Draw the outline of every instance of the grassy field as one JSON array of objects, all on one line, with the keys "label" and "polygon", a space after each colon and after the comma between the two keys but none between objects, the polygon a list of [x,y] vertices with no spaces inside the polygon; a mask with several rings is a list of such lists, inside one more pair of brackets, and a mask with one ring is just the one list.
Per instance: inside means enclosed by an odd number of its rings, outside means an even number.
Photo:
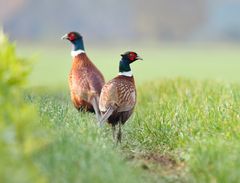
[{"label": "grassy field", "polygon": [[52,182],[177,182],[239,182],[240,160],[239,154],[240,148],[239,142],[240,118],[239,114],[240,106],[240,86],[207,81],[203,82],[180,79],[162,80],[138,86],[138,104],[133,117],[124,127],[123,143],[116,148],[111,138],[111,130],[107,124],[101,129],[97,128],[94,115],[78,113],[72,106],[69,100],[68,92],[62,91],[34,92],[28,95],[27,99],[37,106],[43,126],[49,130],[51,135],[51,143],[35,155],[35,162],[45,176]]},{"label": "grassy field", "polygon": [[[22,48],[19,52],[24,55],[35,53],[40,55],[36,57],[37,62],[30,80],[32,88],[28,89],[26,100],[34,105],[38,111],[43,128],[49,133],[49,142],[47,146],[35,153],[33,159],[41,174],[50,182],[62,183],[77,182],[164,182],[239,182],[240,160],[239,154],[240,150],[239,142],[240,138],[240,102],[239,65],[240,55],[237,48],[229,49],[185,49],[171,48],[145,49],[148,51],[136,50],[145,60],[141,63],[136,63],[132,66],[138,86],[138,101],[134,116],[124,125],[123,143],[116,147],[111,138],[111,130],[107,124],[102,128],[97,128],[94,115],[86,113],[78,113],[73,107],[70,101],[68,90],[66,89],[68,72],[71,64],[70,60],[69,49],[52,49],[31,47],[31,49]],[[125,50],[91,49],[90,56],[102,71],[107,70],[104,74],[108,80],[117,74],[118,68],[119,54]],[[36,86],[46,86],[42,88],[33,88]]]},{"label": "grassy field", "polygon": [[[140,48],[137,46],[130,46],[126,48],[107,48],[102,48],[100,45],[98,49],[92,45],[90,45],[91,48],[87,49],[88,56],[91,58],[101,71],[103,71],[107,81],[117,74],[118,70],[118,65],[120,58],[120,54],[128,50],[135,50],[145,60],[141,63],[136,63],[131,66],[138,83],[167,78],[183,77],[193,79],[210,79],[231,82],[240,82],[240,75],[239,71],[240,65],[239,59],[240,61],[239,47],[224,46],[220,47],[213,46],[204,48],[192,47],[185,47],[183,48],[179,46],[171,47],[163,47],[157,46],[153,48],[147,46]],[[57,46],[43,46],[39,47],[33,45],[32,47],[20,46],[18,51],[21,55],[35,58],[34,70],[30,78],[30,82],[32,86],[37,86],[42,85],[46,86],[50,85],[59,86],[66,86],[69,71],[71,66],[70,45],[64,42],[60,42],[60,47],[54,48]]]}]

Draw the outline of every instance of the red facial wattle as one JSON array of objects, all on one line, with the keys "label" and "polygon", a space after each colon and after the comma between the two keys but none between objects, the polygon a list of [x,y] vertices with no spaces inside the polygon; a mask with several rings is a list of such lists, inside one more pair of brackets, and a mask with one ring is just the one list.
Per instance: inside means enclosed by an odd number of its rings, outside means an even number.
[{"label": "red facial wattle", "polygon": [[75,40],[75,35],[72,33],[71,32],[68,36],[68,39],[71,41]]},{"label": "red facial wattle", "polygon": [[134,61],[136,58],[137,57],[135,53],[132,52],[131,54],[130,52],[128,56],[129,60]]}]

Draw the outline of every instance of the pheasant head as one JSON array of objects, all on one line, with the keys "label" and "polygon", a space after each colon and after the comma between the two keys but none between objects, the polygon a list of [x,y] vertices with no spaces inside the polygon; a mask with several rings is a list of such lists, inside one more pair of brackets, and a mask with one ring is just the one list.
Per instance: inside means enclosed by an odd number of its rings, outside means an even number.
[{"label": "pheasant head", "polygon": [[119,66],[119,75],[132,76],[130,65],[132,63],[136,61],[137,60],[143,60],[137,53],[130,51],[128,51],[123,54],[121,54],[122,58],[120,61]]},{"label": "pheasant head", "polygon": [[85,51],[84,46],[83,39],[81,35],[77,32],[71,32],[67,34],[64,35],[64,37],[63,35],[61,39],[65,40],[65,39],[70,41],[71,42],[73,46],[72,51],[78,51],[80,50]]}]

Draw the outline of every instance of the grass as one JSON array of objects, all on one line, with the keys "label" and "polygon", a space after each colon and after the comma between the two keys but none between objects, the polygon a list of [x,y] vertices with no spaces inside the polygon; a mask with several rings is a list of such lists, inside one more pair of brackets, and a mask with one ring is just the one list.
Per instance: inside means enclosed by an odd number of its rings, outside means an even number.
[{"label": "grass", "polygon": [[119,149],[115,147],[109,135],[109,130],[97,128],[94,115],[86,113],[78,113],[70,104],[68,98],[65,93],[63,94],[59,92],[46,95],[44,94],[39,96],[28,95],[28,100],[34,103],[38,108],[43,127],[47,129],[51,135],[51,143],[33,156],[37,166],[49,182],[111,182],[144,182],[145,178],[141,173],[140,169],[133,169],[130,167],[123,161],[124,157]]},{"label": "grass", "polygon": [[78,113],[71,104],[68,94],[65,90],[34,92],[27,95],[28,101],[32,102],[38,108],[42,125],[51,133],[51,143],[34,156],[34,160],[44,176],[51,182],[237,182],[240,178],[239,136],[240,124],[240,85],[220,82],[179,79],[163,80],[145,83],[138,86],[138,103],[134,114],[124,127],[123,143],[116,148],[111,138],[111,130],[107,124],[101,130],[96,126],[94,115],[86,113]]},{"label": "grass", "polygon": [[[107,124],[100,130],[96,125],[94,115],[86,113],[78,113],[71,104],[69,94],[66,89],[68,73],[71,66],[68,44],[65,48],[52,48],[48,46],[44,47],[20,48],[19,52],[24,56],[34,53],[39,54],[33,73],[30,78],[31,87],[45,86],[41,89],[39,88],[29,89],[26,97],[27,101],[34,104],[39,113],[42,126],[49,134],[49,144],[33,155],[35,164],[48,182],[159,182],[238,182],[240,167],[239,146],[240,134],[240,86],[239,63],[240,55],[237,47],[222,47],[215,49],[206,49],[188,48],[184,49],[155,47],[153,50],[147,47],[135,50],[145,59],[142,63],[136,63],[132,65],[138,88],[138,103],[133,116],[124,127],[123,143],[116,147],[111,138],[111,130]],[[132,50],[131,46],[124,49],[110,49],[104,48],[99,49],[91,48],[88,55],[103,72],[108,80],[117,74],[119,55],[126,50]],[[179,75],[186,79],[178,79]]]}]

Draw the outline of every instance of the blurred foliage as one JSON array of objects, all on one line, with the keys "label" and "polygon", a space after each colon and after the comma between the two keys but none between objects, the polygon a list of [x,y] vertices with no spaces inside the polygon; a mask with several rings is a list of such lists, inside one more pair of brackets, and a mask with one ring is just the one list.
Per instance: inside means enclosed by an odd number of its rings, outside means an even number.
[{"label": "blurred foliage", "polygon": [[37,116],[32,106],[24,101],[22,89],[31,69],[31,65],[29,61],[17,57],[15,51],[15,46],[9,42],[8,38],[0,31],[0,155],[1,159],[0,168],[0,178],[1,182],[16,182],[20,183],[35,182],[45,182],[43,177],[40,176],[37,169],[34,165],[31,156],[34,151],[41,146],[42,142],[41,137],[43,131],[38,126],[36,122],[37,120]]},{"label": "blurred foliage", "polygon": [[240,148],[238,140],[234,141],[229,141],[221,140],[213,138],[209,138],[203,142],[194,144],[193,149],[191,153],[193,158],[189,162],[189,170],[191,174],[190,178],[191,182],[214,182],[223,183],[227,182],[232,183],[239,182],[239,175],[240,159],[239,154]]}]

